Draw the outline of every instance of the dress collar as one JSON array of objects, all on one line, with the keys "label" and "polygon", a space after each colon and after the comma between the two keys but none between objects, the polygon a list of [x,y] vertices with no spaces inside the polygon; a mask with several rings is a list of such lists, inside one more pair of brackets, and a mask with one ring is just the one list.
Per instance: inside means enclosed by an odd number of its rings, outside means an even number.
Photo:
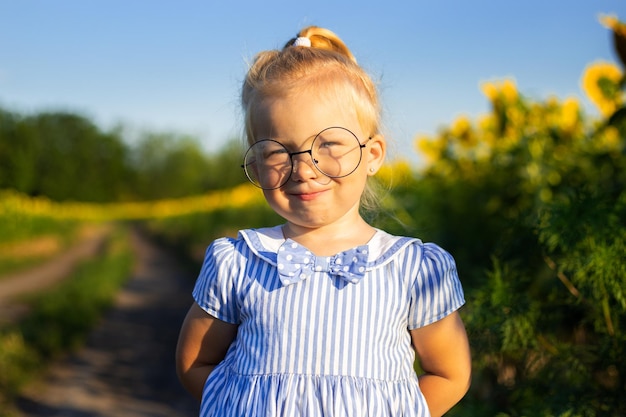
[{"label": "dress collar", "polygon": [[[295,244],[308,253],[315,262],[316,266],[324,264],[328,260],[342,258],[341,262],[354,257],[355,251],[361,253],[358,266],[354,266],[358,271],[363,265],[366,271],[382,266],[389,262],[398,254],[401,249],[414,242],[421,244],[420,240],[415,238],[392,235],[377,228],[374,235],[366,245],[359,246],[329,257],[317,257],[305,248],[292,240],[284,237],[281,224],[273,227],[241,230],[238,235],[243,238],[253,253],[273,265],[279,267],[278,257],[279,251]],[[288,250],[284,255],[289,255]]]}]

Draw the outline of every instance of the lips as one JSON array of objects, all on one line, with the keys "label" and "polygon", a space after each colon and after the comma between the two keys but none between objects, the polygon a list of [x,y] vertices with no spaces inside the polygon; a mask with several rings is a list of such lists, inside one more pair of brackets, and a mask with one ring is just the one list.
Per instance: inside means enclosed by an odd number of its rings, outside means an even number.
[{"label": "lips", "polygon": [[291,192],[288,194],[299,199],[303,201],[310,201],[314,200],[326,191],[321,190],[323,191],[309,192]]}]

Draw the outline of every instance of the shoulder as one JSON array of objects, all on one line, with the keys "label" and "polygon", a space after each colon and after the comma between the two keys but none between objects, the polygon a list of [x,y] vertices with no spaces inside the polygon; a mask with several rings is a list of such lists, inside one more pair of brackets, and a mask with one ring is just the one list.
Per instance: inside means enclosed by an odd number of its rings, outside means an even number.
[{"label": "shoulder", "polygon": [[394,263],[399,266],[405,275],[415,277],[420,275],[424,276],[437,277],[451,272],[456,273],[456,264],[452,255],[436,243],[428,242],[424,242],[420,239],[412,237],[392,235],[386,232],[379,230],[370,243],[370,255],[369,264],[370,268],[376,268],[384,266],[390,263]]},{"label": "shoulder", "polygon": [[204,263],[217,261],[220,262],[230,259],[237,252],[237,248],[241,245],[241,238],[222,237],[213,241],[208,247],[205,252]]},{"label": "shoulder", "polygon": [[423,252],[422,261],[423,266],[427,267],[430,265],[437,268],[446,270],[447,269],[456,269],[456,265],[455,261],[453,257],[448,251],[444,249],[440,246],[431,242],[421,244]]},{"label": "shoulder", "polygon": [[416,259],[412,270],[408,271],[412,278],[410,294],[411,304],[409,327],[411,329],[422,327],[440,320],[458,309],[465,303],[464,292],[459,278],[455,261],[452,255],[440,246],[434,243],[419,243],[415,248],[419,248],[419,255]]},{"label": "shoulder", "polygon": [[273,251],[275,253],[282,240],[282,232],[280,232],[280,227],[276,227],[259,229],[244,229],[239,231],[236,237],[222,237],[215,240],[208,247],[205,254],[205,262],[208,260],[217,260],[222,261],[239,259],[248,259],[255,256],[271,261]]},{"label": "shoulder", "polygon": [[369,262],[371,266],[379,266],[390,262],[399,260],[404,264],[409,264],[415,266],[421,266],[425,261],[446,264],[454,264],[454,260],[451,254],[440,246],[431,242],[423,242],[420,238],[393,235],[378,229],[376,234],[369,244],[370,248],[370,255]]}]

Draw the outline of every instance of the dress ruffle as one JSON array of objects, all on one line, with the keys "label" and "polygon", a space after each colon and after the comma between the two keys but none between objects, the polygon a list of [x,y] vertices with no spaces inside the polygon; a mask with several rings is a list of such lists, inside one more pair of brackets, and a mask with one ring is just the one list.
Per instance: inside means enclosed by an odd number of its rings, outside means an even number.
[{"label": "dress ruffle", "polygon": [[200,413],[203,416],[237,416],[296,417],[300,416],[315,417],[357,416],[362,417],[385,417],[394,416],[429,417],[429,412],[424,398],[415,379],[391,381],[345,376],[307,375],[293,374],[241,375],[234,372],[227,362],[223,362],[209,377],[205,386]]}]

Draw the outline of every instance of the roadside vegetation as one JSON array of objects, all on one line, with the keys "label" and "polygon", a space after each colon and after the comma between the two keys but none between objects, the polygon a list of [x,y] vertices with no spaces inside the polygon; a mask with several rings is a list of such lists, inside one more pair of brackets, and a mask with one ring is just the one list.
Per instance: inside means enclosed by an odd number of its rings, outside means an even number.
[{"label": "roadside vegetation", "polygon": [[0,416],[10,416],[11,403],[24,385],[44,372],[48,363],[63,354],[80,346],[88,332],[98,321],[101,314],[111,305],[113,298],[130,274],[132,265],[132,254],[130,250],[128,231],[125,227],[117,227],[110,236],[101,250],[100,256],[81,263],[72,274],[59,285],[21,300],[29,308],[29,313],[23,320],[0,327],[0,411]]}]

